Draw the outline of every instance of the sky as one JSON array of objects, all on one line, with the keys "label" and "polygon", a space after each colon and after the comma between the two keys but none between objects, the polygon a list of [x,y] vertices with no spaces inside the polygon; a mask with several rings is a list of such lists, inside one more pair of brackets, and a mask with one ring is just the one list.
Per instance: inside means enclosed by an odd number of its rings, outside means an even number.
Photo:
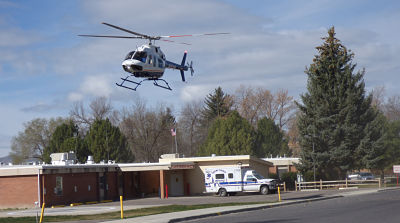
[{"label": "sky", "polygon": [[[74,102],[81,101],[87,103],[95,97],[108,97],[116,109],[130,106],[139,97],[151,107],[161,103],[172,107],[175,115],[179,116],[182,105],[195,100],[201,100],[219,86],[227,93],[233,94],[240,85],[266,88],[273,92],[286,88],[295,99],[306,91],[307,77],[304,71],[317,53],[315,47],[321,45],[328,29],[334,25],[339,40],[356,54],[353,61],[357,66],[356,70],[366,69],[364,78],[368,92],[377,87],[384,87],[388,96],[400,94],[400,90],[397,86],[400,81],[400,1],[392,0],[317,0],[251,0],[247,1],[237,0],[145,0],[141,1],[73,0],[64,1],[42,0],[35,1],[9,0],[0,0],[0,158],[10,153],[11,139],[24,129],[24,123],[36,118],[67,117]],[[188,60],[193,61],[194,77],[187,73],[186,83],[181,82],[179,71],[168,69],[163,76],[170,84],[172,91],[154,87],[151,82],[142,84],[136,92],[118,87],[114,84],[127,75],[122,69],[121,64],[126,54],[147,42],[143,40],[121,39],[87,38],[76,36],[80,34],[126,35],[120,31],[101,24],[106,22],[148,35],[170,35],[227,32],[232,34],[216,36],[186,37],[178,40],[192,45],[157,42],[169,61],[180,63],[184,51],[188,50]]]}]

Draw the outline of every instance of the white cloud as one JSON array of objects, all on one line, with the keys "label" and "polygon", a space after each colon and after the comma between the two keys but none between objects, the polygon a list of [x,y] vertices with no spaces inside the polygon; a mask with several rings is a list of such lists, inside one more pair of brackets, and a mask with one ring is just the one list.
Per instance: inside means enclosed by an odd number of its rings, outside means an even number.
[{"label": "white cloud", "polygon": [[68,100],[72,102],[79,101],[89,98],[96,97],[110,97],[112,93],[113,89],[112,90],[111,84],[112,82],[110,78],[105,75],[91,75],[85,77],[79,88],[77,91],[71,92],[68,95]]},{"label": "white cloud", "polygon": [[68,100],[72,102],[80,101],[83,100],[83,96],[84,98],[83,94],[75,92],[71,92],[68,96]]}]

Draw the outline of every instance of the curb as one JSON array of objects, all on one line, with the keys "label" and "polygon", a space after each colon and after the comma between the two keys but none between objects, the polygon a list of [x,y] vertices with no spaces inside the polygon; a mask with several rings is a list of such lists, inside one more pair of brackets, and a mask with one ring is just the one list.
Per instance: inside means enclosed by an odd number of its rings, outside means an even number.
[{"label": "curb", "polygon": [[394,190],[400,190],[400,187],[386,187],[388,188],[383,188],[376,190],[379,192],[387,191]]},{"label": "curb", "polygon": [[306,203],[309,202],[325,200],[333,199],[343,197],[342,195],[335,195],[331,196],[318,198],[307,199],[295,201],[288,201],[283,203],[267,204],[262,206],[246,208],[241,209],[218,212],[206,214],[202,214],[188,217],[178,218],[172,219],[168,221],[170,223],[179,222],[198,219],[215,216],[225,215],[228,214],[245,212],[271,208],[278,207],[286,206],[296,204]]}]

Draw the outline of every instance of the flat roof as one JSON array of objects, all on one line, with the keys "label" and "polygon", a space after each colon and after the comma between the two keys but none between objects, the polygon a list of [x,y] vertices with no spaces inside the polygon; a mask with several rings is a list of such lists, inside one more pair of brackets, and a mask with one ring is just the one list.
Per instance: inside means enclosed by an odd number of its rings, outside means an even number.
[{"label": "flat roof", "polygon": [[291,165],[298,164],[300,162],[300,158],[290,157],[278,157],[276,158],[263,158],[262,160],[268,161],[272,163],[273,163],[274,166],[285,165]]},{"label": "flat roof", "polygon": [[240,161],[244,161],[245,160],[257,162],[269,166],[273,166],[272,162],[247,155],[234,155],[232,156],[218,156],[196,157],[174,158],[175,157],[167,158],[160,158],[158,163],[118,163],[82,164],[56,165],[49,164],[39,165],[11,165],[13,166],[4,165],[0,166],[0,176],[31,175],[58,173],[68,173],[101,172],[105,171],[104,167],[109,169],[106,171],[117,171],[119,168],[122,172],[133,171],[150,171],[180,169],[194,169],[195,163],[204,162]]},{"label": "flat roof", "polygon": [[73,173],[96,172],[103,172],[106,167],[110,171],[115,171],[119,168],[122,172],[133,171],[153,171],[160,170],[183,169],[194,169],[194,162],[169,162],[167,163],[125,163],[103,164],[80,164],[58,165],[44,164],[46,165],[14,165],[10,166],[6,165],[0,166],[0,176],[17,176],[28,175],[47,174],[54,173],[55,170],[58,173],[70,173],[71,169]]},{"label": "flat roof", "polygon": [[196,157],[192,157],[172,158],[174,157],[161,158],[159,159],[159,163],[167,163],[175,161],[192,162],[210,162],[229,161],[233,161],[250,160],[261,163],[266,165],[273,166],[273,164],[269,161],[257,158],[250,155],[233,155],[231,156],[216,156]]}]

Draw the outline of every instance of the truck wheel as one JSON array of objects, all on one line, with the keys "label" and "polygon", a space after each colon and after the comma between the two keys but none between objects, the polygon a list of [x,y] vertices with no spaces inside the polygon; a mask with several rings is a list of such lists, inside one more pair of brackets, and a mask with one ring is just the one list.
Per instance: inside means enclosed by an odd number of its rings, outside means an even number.
[{"label": "truck wheel", "polygon": [[262,186],[260,189],[260,194],[265,195],[269,194],[269,190],[268,186]]},{"label": "truck wheel", "polygon": [[227,196],[227,193],[226,189],[222,188],[219,190],[219,196],[223,197]]}]

